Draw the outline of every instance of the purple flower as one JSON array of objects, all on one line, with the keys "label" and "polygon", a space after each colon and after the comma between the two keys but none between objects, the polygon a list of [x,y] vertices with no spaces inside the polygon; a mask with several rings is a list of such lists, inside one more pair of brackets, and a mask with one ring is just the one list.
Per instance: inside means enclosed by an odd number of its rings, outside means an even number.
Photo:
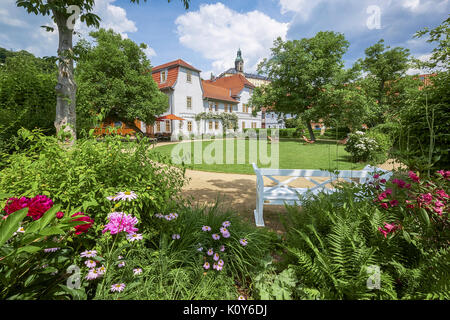
[{"label": "purple flower", "polygon": [[113,284],[111,287],[111,292],[121,292],[125,289],[126,285],[123,283],[119,284]]},{"label": "purple flower", "polygon": [[87,250],[83,252],[79,255],[82,257],[95,257],[97,255],[97,251],[95,250]]},{"label": "purple flower", "polygon": [[220,248],[220,251],[223,252],[225,251],[225,247],[223,244]]},{"label": "purple flower", "polygon": [[180,235],[178,234],[173,234],[172,237],[173,241],[174,240],[180,239]]},{"label": "purple flower", "polygon": [[206,232],[207,231],[211,231],[211,227],[209,226],[204,226],[203,225],[202,230]]},{"label": "purple flower", "polygon": [[207,252],[208,255],[211,256],[215,253],[214,252],[212,248],[210,248]]},{"label": "purple flower", "polygon": [[85,260],[85,265],[89,268],[94,268],[96,266],[96,262],[93,260],[87,260],[86,262]]},{"label": "purple flower", "polygon": [[220,258],[218,253],[215,253],[213,259],[216,261],[218,261]]},{"label": "purple flower", "polygon": [[55,252],[61,248],[47,248],[43,250],[45,251],[43,252]]},{"label": "purple flower", "polygon": [[230,221],[226,221],[224,222],[223,222],[222,226],[226,228],[231,226],[231,225]]},{"label": "purple flower", "polygon": [[227,232],[222,233],[222,236],[225,238],[229,238],[230,236],[230,235],[229,231],[225,231]]},{"label": "purple flower", "polygon": [[122,212],[112,212],[108,217],[109,221],[102,232],[110,231],[111,234],[116,234],[123,231],[127,232],[129,234],[133,234],[138,230],[135,226],[138,222],[137,218]]},{"label": "purple flower", "polygon": [[207,262],[205,262],[203,266],[204,269],[208,270],[210,268],[210,264]]},{"label": "purple flower", "polygon": [[246,246],[248,243],[249,242],[245,239],[240,239],[240,243],[242,246]]},{"label": "purple flower", "polygon": [[220,238],[221,237],[217,234],[213,234],[212,237],[214,240],[219,240]]}]

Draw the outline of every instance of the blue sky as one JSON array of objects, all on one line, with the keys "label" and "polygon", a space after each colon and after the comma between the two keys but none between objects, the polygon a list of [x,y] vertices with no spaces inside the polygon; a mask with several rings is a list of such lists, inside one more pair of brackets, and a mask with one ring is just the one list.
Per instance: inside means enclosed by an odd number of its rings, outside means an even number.
[{"label": "blue sky", "polygon": [[[203,76],[208,77],[211,72],[217,74],[233,66],[237,49],[241,47],[245,63],[245,71],[254,72],[259,61],[268,56],[274,39],[279,36],[286,40],[299,39],[312,36],[319,31],[329,30],[343,33],[350,44],[345,60],[347,67],[364,55],[364,49],[383,38],[386,44],[392,47],[398,46],[407,47],[416,58],[427,59],[433,47],[423,39],[412,39],[415,32],[426,27],[435,27],[447,18],[450,11],[450,0],[233,0],[211,1],[192,0],[189,10],[185,10],[180,0],[173,0],[169,3],[165,0],[151,0],[132,5],[129,0],[97,0],[94,12],[102,18],[101,27],[111,28],[138,43],[144,42],[150,47],[146,52],[154,66],[180,58],[192,64],[203,71]],[[55,55],[57,47],[57,34],[43,31],[40,25],[52,25],[51,18],[27,14],[23,8],[17,8],[14,0],[0,0],[0,47],[16,50],[27,50],[39,56]],[[85,38],[91,29],[77,22],[75,29]]]}]

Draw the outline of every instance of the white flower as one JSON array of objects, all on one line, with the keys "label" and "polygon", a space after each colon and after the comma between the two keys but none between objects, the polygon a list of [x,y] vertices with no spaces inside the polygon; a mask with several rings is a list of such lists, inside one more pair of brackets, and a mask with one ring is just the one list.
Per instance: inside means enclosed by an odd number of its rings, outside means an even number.
[{"label": "white flower", "polygon": [[142,273],[142,269],[140,268],[135,268],[137,269],[133,269],[133,271],[134,275],[138,275]]},{"label": "white flower", "polygon": [[127,235],[127,239],[131,242],[138,240],[142,240],[143,238],[142,234],[138,234],[134,233],[133,234],[129,234]]}]

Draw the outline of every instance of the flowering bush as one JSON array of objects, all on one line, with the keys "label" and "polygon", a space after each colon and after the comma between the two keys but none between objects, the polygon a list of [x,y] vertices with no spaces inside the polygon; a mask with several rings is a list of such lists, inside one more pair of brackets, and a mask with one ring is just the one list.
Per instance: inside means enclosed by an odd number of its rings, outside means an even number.
[{"label": "flowering bush", "polygon": [[367,162],[365,161],[382,162],[385,158],[385,156],[380,156],[387,152],[387,147],[384,141],[385,140],[382,134],[378,134],[374,136],[368,134],[361,131],[357,131],[354,133],[349,135],[346,143],[345,150],[350,153],[354,162]]},{"label": "flowering bush", "polygon": [[[93,220],[74,209],[66,214],[60,210],[61,205],[55,205],[51,199],[41,194],[32,198],[9,198],[0,213],[0,273],[2,277],[2,288],[0,292],[0,299],[41,299],[66,298],[70,296],[64,285],[68,277],[65,271],[71,263],[71,239],[78,236],[92,226]],[[82,216],[74,220],[75,216]]]},{"label": "flowering bush", "polygon": [[419,236],[421,241],[430,246],[439,248],[443,246],[448,246],[450,237],[450,224],[448,220],[448,214],[450,210],[449,191],[450,171],[439,170],[435,175],[434,179],[421,178],[415,173],[410,171],[406,174],[401,175],[389,182],[385,191],[379,193],[373,201],[384,210],[389,212],[391,223],[385,223],[384,227],[379,228],[380,231],[386,238],[388,234],[393,234],[397,231],[403,229],[408,237],[415,236]]},{"label": "flowering bush", "polygon": [[[142,228],[151,233],[154,212],[164,211],[181,190],[186,181],[183,168],[173,166],[169,158],[162,156],[143,141],[132,141],[124,142],[118,137],[109,136],[100,141],[93,139],[79,139],[70,150],[62,148],[56,138],[43,136],[37,132],[20,130],[20,139],[28,141],[29,148],[5,157],[6,165],[0,172],[0,191],[20,196],[12,206],[24,206],[30,197],[37,194],[43,195],[41,199],[34,199],[29,214],[38,218],[42,211],[49,206],[44,197],[52,197],[52,200],[64,206],[77,207],[94,219],[103,220],[111,210],[111,206],[120,205],[120,210],[115,207],[113,211],[124,211],[137,217],[142,222]],[[132,204],[130,200],[135,200]]]}]

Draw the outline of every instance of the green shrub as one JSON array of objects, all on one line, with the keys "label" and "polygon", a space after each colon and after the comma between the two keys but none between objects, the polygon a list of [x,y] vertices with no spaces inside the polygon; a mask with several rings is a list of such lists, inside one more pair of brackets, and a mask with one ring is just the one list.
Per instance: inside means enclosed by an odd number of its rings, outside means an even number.
[{"label": "green shrub", "polygon": [[348,139],[346,143],[345,150],[351,154],[352,160],[354,162],[370,162],[375,164],[384,162],[387,158],[387,153],[390,146],[390,142],[389,137],[381,133],[374,132],[369,133],[365,133],[361,131],[357,131],[354,133],[349,135]]},{"label": "green shrub", "polygon": [[181,189],[186,181],[184,177],[184,169],[172,166],[170,160],[151,149],[146,140],[122,142],[120,137],[107,136],[101,142],[94,139],[78,140],[74,146],[70,149],[63,148],[54,137],[46,137],[39,133],[22,130],[20,134],[20,139],[29,142],[30,148],[20,151],[8,156],[5,160],[6,166],[0,173],[0,190],[16,196],[27,196],[31,197],[40,194],[48,196],[65,207],[69,206],[76,207],[81,206],[86,213],[94,218],[98,216],[103,217],[111,210],[114,203],[106,198],[119,192],[134,191],[138,196],[138,204],[132,208],[130,213],[145,212],[147,216],[139,217],[150,226],[152,214],[165,208]]},{"label": "green shrub", "polygon": [[[287,230],[286,241],[286,254],[283,268],[292,268],[296,272],[298,290],[294,291],[296,298],[343,299],[449,299],[449,279],[447,270],[450,262],[450,249],[448,245],[448,214],[438,217],[431,207],[428,213],[419,208],[414,215],[408,207],[408,203],[395,188],[388,188],[394,184],[377,179],[370,185],[354,186],[342,185],[341,190],[330,195],[321,194],[313,198],[304,200],[301,211],[295,207],[288,207],[288,214],[283,221]],[[404,185],[402,190],[407,194],[414,190],[422,192],[431,192],[421,188],[439,189],[443,199],[448,192],[448,181],[439,180],[423,181],[412,187]],[[380,287],[376,288],[369,286],[370,269],[376,266],[380,271]],[[448,209],[448,204],[444,204],[444,211]],[[384,193],[381,200],[377,197]]]}]

